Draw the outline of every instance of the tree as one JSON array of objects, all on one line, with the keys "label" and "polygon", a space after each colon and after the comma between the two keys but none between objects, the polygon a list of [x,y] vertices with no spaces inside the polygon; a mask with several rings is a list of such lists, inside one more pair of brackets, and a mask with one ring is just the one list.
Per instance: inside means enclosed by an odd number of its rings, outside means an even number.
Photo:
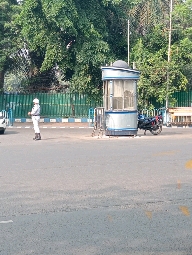
[{"label": "tree", "polygon": [[22,29],[21,30],[22,35],[25,39],[31,55],[41,56],[40,72],[48,71],[58,65],[64,74],[66,80],[70,80],[71,84],[71,89],[82,92],[95,93],[97,94],[101,87],[101,72],[100,67],[104,64],[125,56],[127,52],[126,47],[127,44],[123,28],[126,12],[124,6],[128,6],[130,1],[122,0],[85,0],[81,1],[77,0],[71,0],[67,1],[59,0],[54,1],[44,0],[25,0],[22,7],[22,11],[18,22]]},{"label": "tree", "polygon": [[154,28],[157,25],[164,24],[165,26],[168,21],[169,13],[169,4],[170,0],[150,0],[146,1],[141,0],[134,5],[132,9],[130,9],[128,13],[134,32],[135,30],[136,37],[138,40],[138,36],[142,37],[150,33],[150,30]]},{"label": "tree", "polygon": [[175,6],[174,13],[173,11],[174,32],[175,37],[178,38],[177,42],[173,45],[172,50],[172,58],[180,64],[182,71],[182,72],[186,77],[188,81],[187,87],[192,89],[192,2],[191,0],[187,0]]},{"label": "tree", "polygon": [[[162,103],[166,98],[167,92],[170,96],[170,100],[173,92],[178,90],[185,89],[187,82],[186,78],[182,72],[182,67],[180,63],[176,59],[172,58],[170,63],[168,63],[167,58],[167,42],[165,45],[164,41],[166,41],[167,35],[160,27],[155,27],[152,34],[144,39],[140,39],[134,48],[132,56],[133,57],[137,67],[141,72],[141,76],[138,84],[139,98],[139,105],[142,107],[147,107],[150,97],[155,97],[158,102]],[[169,81],[167,80],[168,64],[169,66]],[[169,91],[167,91],[167,86],[167,82],[169,82]]]},{"label": "tree", "polygon": [[[172,17],[172,25],[173,23],[171,46],[171,60],[168,64],[168,40],[170,1],[164,0],[151,0],[147,1],[141,1],[135,5],[135,7],[130,10],[129,14],[131,18],[135,33],[133,36],[136,42],[131,52],[131,61],[136,63],[137,68],[141,71],[141,77],[138,84],[139,98],[139,104],[144,107],[148,105],[150,97],[156,97],[157,101],[162,102],[166,99],[166,95],[168,94],[170,103],[175,101],[172,97],[173,92],[186,89],[187,86],[190,87],[192,83],[192,53],[192,5],[192,0],[183,1],[179,0],[174,1],[174,5]],[[169,80],[167,77],[169,69]]]},{"label": "tree", "polygon": [[0,3],[0,91],[4,90],[3,89],[4,81],[4,75],[6,71],[10,67],[12,63],[11,54],[16,52],[17,51],[17,47],[19,43],[17,33],[18,35],[18,28],[14,26],[13,21],[20,10],[20,6],[16,0],[5,0]]}]

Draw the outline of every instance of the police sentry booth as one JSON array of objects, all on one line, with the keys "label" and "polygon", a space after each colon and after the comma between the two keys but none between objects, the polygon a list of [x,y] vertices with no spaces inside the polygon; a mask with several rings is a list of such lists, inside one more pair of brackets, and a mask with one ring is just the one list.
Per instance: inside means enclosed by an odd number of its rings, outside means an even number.
[{"label": "police sentry booth", "polygon": [[112,64],[112,66],[105,66],[101,67],[102,71],[103,89],[103,103],[105,115],[105,135],[111,136],[130,135],[137,135],[137,120],[138,116],[137,109],[137,82],[139,78],[140,72],[134,69],[130,69],[127,63],[123,61],[119,60]]}]

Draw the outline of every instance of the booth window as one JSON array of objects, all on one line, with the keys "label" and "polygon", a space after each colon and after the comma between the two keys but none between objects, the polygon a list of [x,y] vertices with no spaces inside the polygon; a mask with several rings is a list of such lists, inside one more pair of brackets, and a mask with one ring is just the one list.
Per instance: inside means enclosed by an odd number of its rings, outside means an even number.
[{"label": "booth window", "polygon": [[104,96],[104,103],[103,101],[104,105],[105,110],[106,109],[110,109],[110,98],[109,100],[110,96],[110,86],[108,81],[105,81],[104,84],[103,90],[104,88],[103,92]]},{"label": "booth window", "polygon": [[113,83],[114,89],[113,104],[113,109],[116,110],[122,110],[123,108],[123,82],[125,81],[121,80],[114,80]]},{"label": "booth window", "polygon": [[113,105],[113,109],[116,110],[129,110],[136,109],[136,98],[135,87],[136,87],[133,81],[127,80],[115,80],[114,83],[114,90]]},{"label": "booth window", "polygon": [[[112,84],[112,88],[110,85],[110,81],[105,81],[104,86],[104,92],[103,90],[104,96],[104,105],[105,109],[110,110],[111,108],[111,102],[112,104],[112,109],[115,110],[133,110],[137,108],[136,101],[136,89],[135,82],[132,80],[113,80]],[[112,101],[110,98],[110,93],[112,96]]]},{"label": "booth window", "polygon": [[124,109],[136,109],[137,105],[136,107],[136,93],[135,89],[136,87],[133,81],[127,80],[125,80],[124,83]]}]

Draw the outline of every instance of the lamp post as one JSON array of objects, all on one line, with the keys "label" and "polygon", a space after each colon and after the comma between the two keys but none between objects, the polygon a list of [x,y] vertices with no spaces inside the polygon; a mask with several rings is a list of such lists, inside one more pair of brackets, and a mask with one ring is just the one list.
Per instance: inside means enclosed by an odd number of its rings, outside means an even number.
[{"label": "lamp post", "polygon": [[167,76],[167,80],[166,97],[166,124],[168,120],[168,115],[169,99],[169,66],[171,58],[171,41],[172,25],[172,14],[173,4],[173,0],[170,0],[170,7],[169,24],[169,30],[168,47],[168,59]]},{"label": "lamp post", "polygon": [[130,23],[128,19],[128,25],[127,23],[128,27],[127,32],[127,36],[128,50],[128,67],[129,65],[129,61],[130,63],[129,57],[129,53],[130,55],[129,50],[129,46],[130,48],[129,43],[129,36],[130,32],[129,31]]}]

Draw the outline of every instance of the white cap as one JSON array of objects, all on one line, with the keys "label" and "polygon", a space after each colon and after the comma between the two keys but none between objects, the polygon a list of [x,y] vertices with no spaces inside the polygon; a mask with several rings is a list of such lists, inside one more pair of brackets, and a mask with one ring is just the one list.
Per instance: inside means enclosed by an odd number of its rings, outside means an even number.
[{"label": "white cap", "polygon": [[36,97],[33,101],[34,103],[39,104],[39,101]]}]

